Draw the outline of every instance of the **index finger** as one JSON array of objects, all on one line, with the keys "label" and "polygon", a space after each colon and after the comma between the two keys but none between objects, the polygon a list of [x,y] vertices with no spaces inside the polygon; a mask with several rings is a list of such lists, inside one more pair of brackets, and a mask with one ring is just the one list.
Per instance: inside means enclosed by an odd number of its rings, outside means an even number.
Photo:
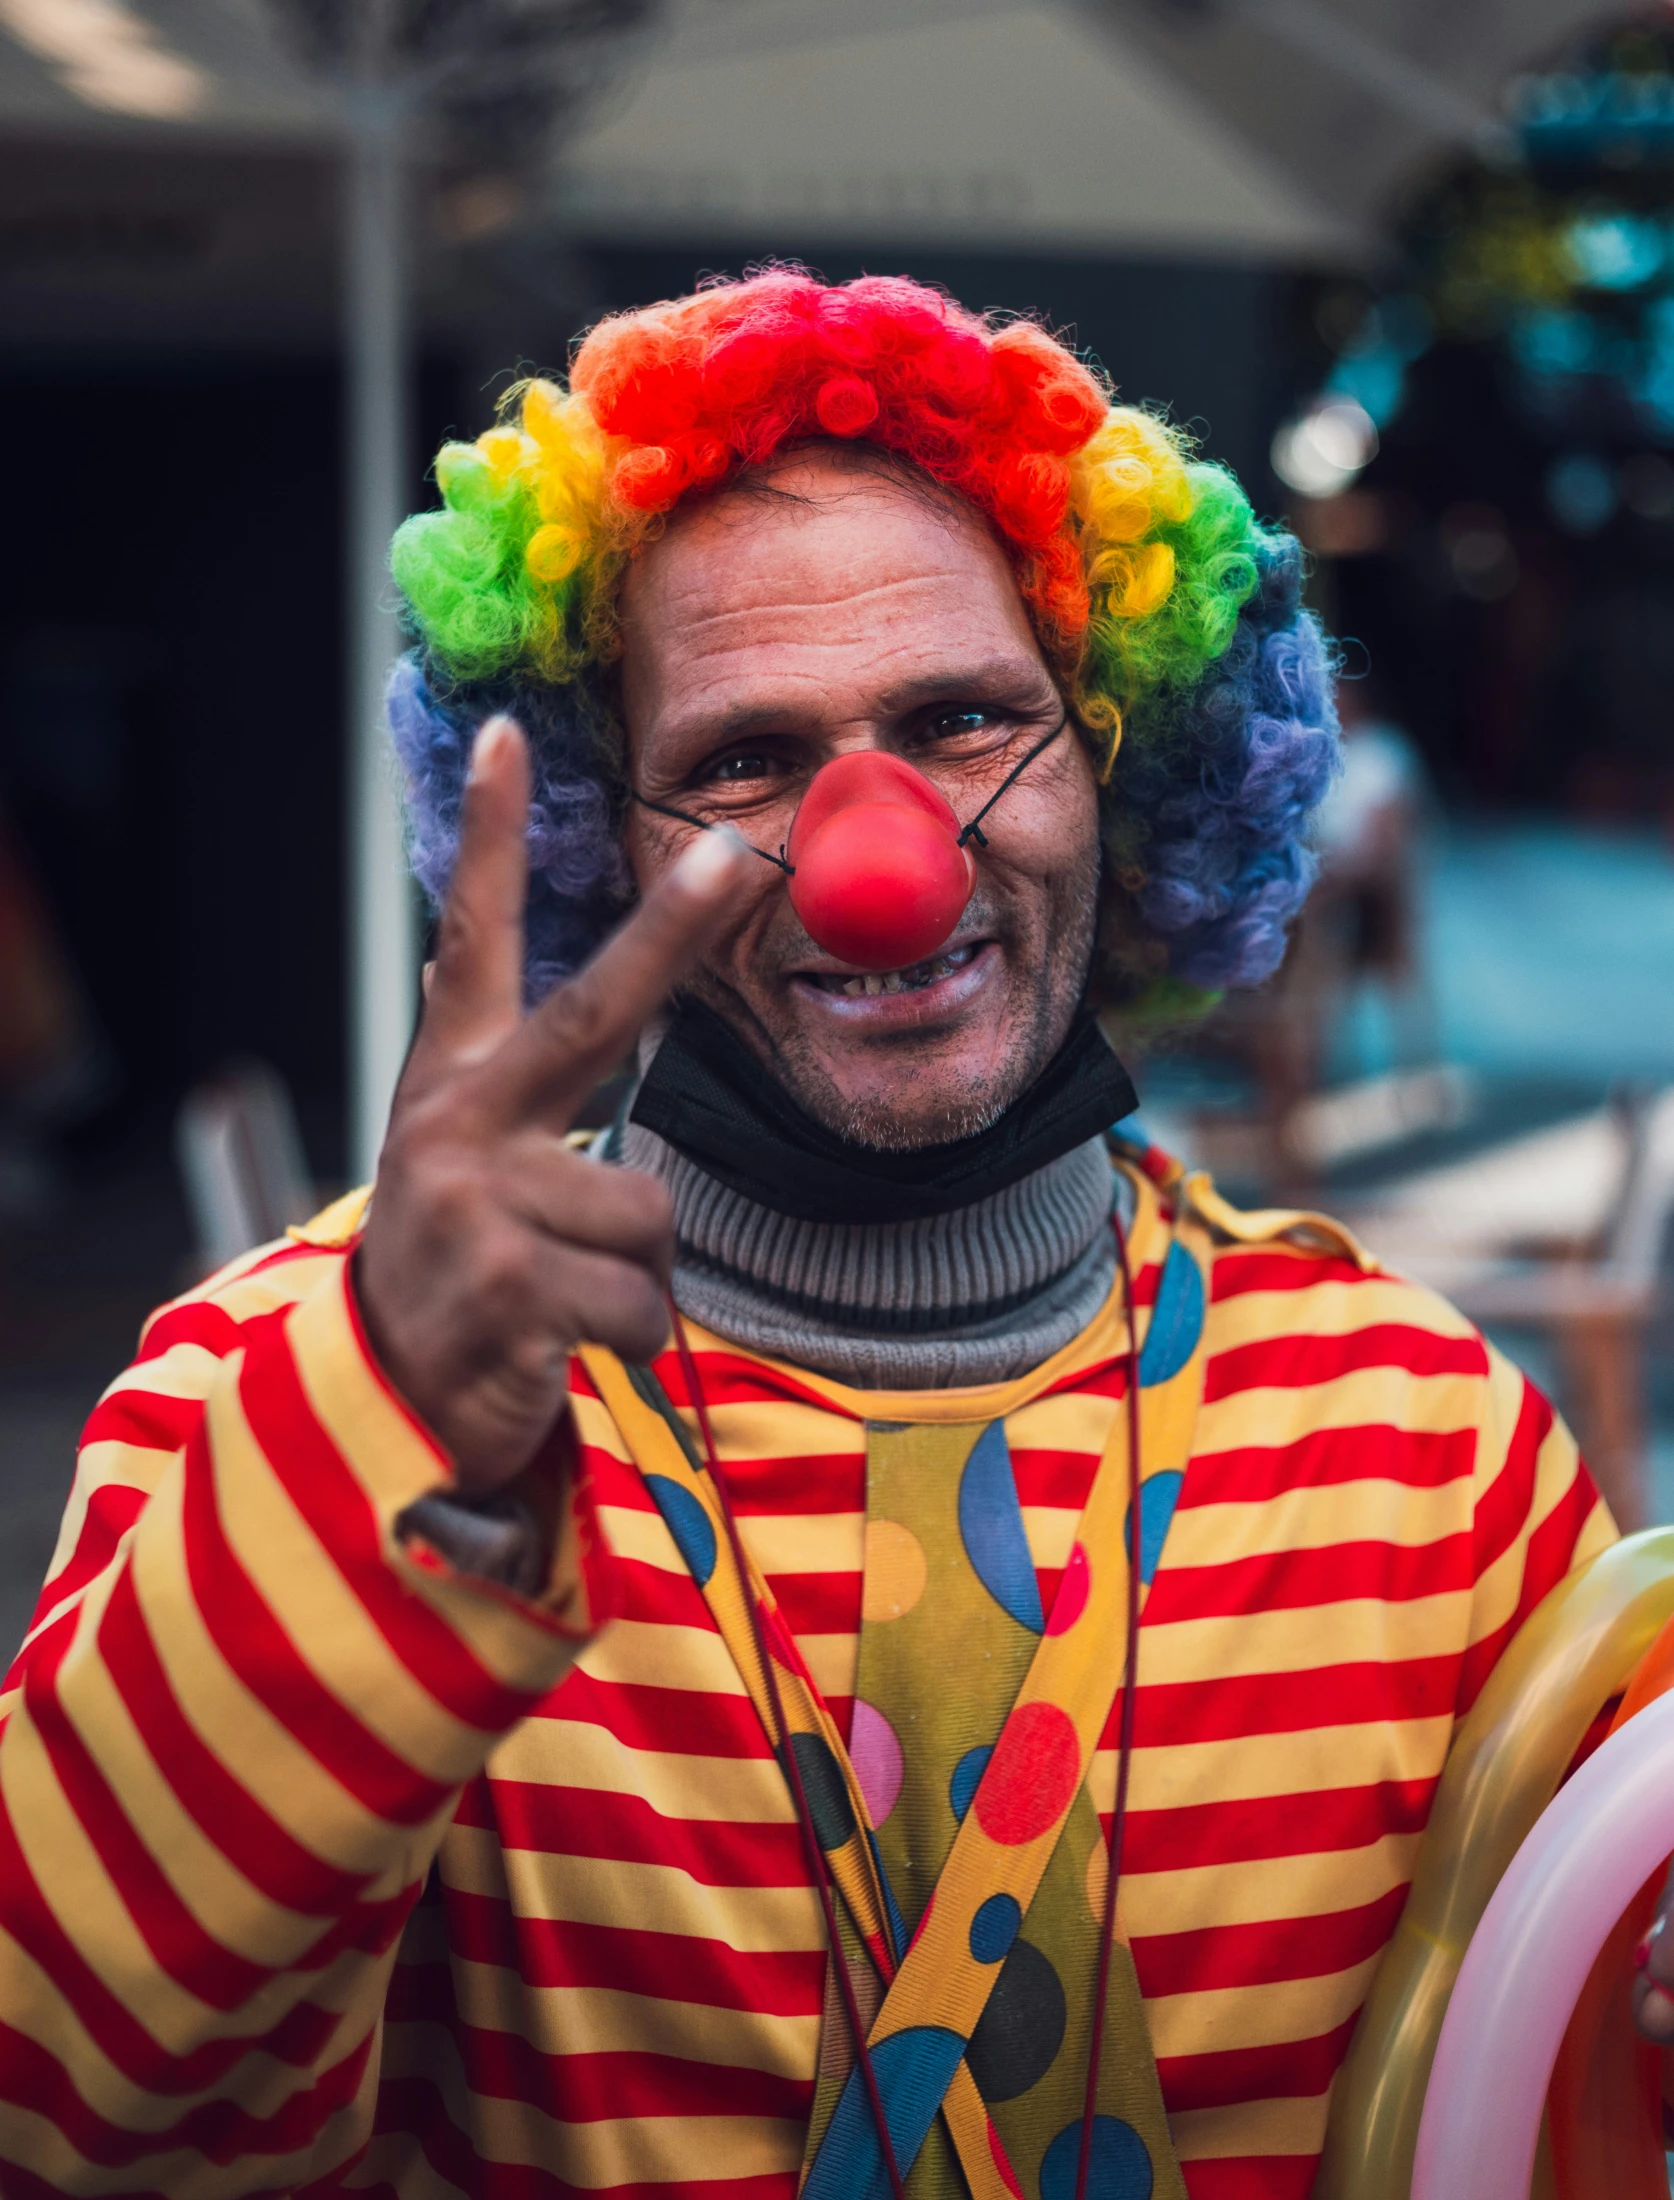
[{"label": "index finger", "polygon": [[556,1116],[565,1124],[605,1074],[615,1068],[647,1022],[719,932],[745,872],[746,844],[728,828],[702,831],[651,890],[629,920],[575,978],[552,994],[502,1047],[486,1071],[495,1099],[509,1117]]},{"label": "index finger", "polygon": [[500,713],[483,724],[474,740],[462,805],[457,855],[437,935],[436,959],[426,985],[425,1005],[408,1072],[408,1086],[424,1083],[445,1066],[462,1066],[486,1057],[521,1020],[527,861],[525,831],[529,808],[531,774],[526,737],[514,720]]}]

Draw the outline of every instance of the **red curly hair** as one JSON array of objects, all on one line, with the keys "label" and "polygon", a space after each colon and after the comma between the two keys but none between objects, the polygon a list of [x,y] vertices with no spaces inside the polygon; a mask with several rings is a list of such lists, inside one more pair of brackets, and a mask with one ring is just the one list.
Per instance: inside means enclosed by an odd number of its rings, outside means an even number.
[{"label": "red curly hair", "polygon": [[606,435],[627,445],[607,471],[608,485],[619,504],[647,514],[667,511],[688,491],[718,486],[732,474],[810,437],[863,438],[905,458],[980,508],[1014,552],[1024,595],[1047,631],[1072,650],[1087,626],[1090,604],[1079,551],[1063,532],[1071,491],[1068,458],[1088,442],[1105,418],[1109,399],[1097,379],[1041,328],[1022,319],[993,330],[953,302],[902,277],[868,277],[836,289],[786,270],[603,322],[586,337],[573,362],[570,381]]}]

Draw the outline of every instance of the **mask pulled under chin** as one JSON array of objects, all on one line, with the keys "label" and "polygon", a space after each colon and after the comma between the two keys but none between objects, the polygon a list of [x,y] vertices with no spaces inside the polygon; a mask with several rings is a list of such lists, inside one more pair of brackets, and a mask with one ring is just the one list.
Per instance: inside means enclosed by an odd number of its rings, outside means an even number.
[{"label": "mask pulled under chin", "polygon": [[904,1152],[880,1152],[841,1138],[811,1118],[723,1021],[703,1004],[688,999],[676,1009],[631,1107],[629,1119],[651,1130],[729,1188],[778,1213],[816,1223],[906,1222],[953,1211],[1004,1189],[1115,1125],[1137,1107],[1136,1089],[1088,1010],[1080,1013],[1060,1049],[1035,1081],[988,1129],[963,1139]]}]

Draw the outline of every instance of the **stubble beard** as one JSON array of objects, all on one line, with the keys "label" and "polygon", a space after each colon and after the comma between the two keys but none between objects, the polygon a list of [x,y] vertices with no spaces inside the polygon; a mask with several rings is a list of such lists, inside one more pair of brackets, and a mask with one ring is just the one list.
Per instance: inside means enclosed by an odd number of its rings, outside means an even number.
[{"label": "stubble beard", "polygon": [[878,1152],[909,1152],[956,1142],[989,1129],[1037,1079],[1061,1046],[1087,987],[1097,920],[1098,852],[1096,846],[1058,883],[1039,944],[1028,945],[1034,966],[1020,983],[1017,929],[1001,921],[983,927],[999,940],[1010,966],[1011,1014],[1021,1000],[1033,1004],[1010,1033],[1003,1057],[975,1092],[962,1082],[957,1060],[943,1067],[933,1058],[921,1060],[913,1038],[902,1037],[896,1057],[900,1070],[894,1090],[855,1099],[846,1096],[827,1070],[815,1045],[793,1017],[780,1030],[769,1030],[734,990],[706,972],[696,975],[691,988],[728,1022],[803,1110],[824,1129],[852,1144]]}]

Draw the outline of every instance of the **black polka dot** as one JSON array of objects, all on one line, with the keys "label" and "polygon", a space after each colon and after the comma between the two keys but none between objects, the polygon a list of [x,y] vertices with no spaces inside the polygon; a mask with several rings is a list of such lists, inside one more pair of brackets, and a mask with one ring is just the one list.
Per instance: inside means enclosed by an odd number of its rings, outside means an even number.
[{"label": "black polka dot", "polygon": [[821,1736],[797,1731],[790,1739],[816,1837],[822,1849],[830,1852],[843,1846],[855,1832],[856,1820],[844,1778],[833,1752]]},{"label": "black polka dot", "polygon": [[1046,2074],[1062,2044],[1066,2023],[1066,1997],[1053,1965],[1037,1947],[1020,1938],[1009,1953],[968,2045],[966,2059],[984,2102],[1006,2102],[1030,2089]]}]

